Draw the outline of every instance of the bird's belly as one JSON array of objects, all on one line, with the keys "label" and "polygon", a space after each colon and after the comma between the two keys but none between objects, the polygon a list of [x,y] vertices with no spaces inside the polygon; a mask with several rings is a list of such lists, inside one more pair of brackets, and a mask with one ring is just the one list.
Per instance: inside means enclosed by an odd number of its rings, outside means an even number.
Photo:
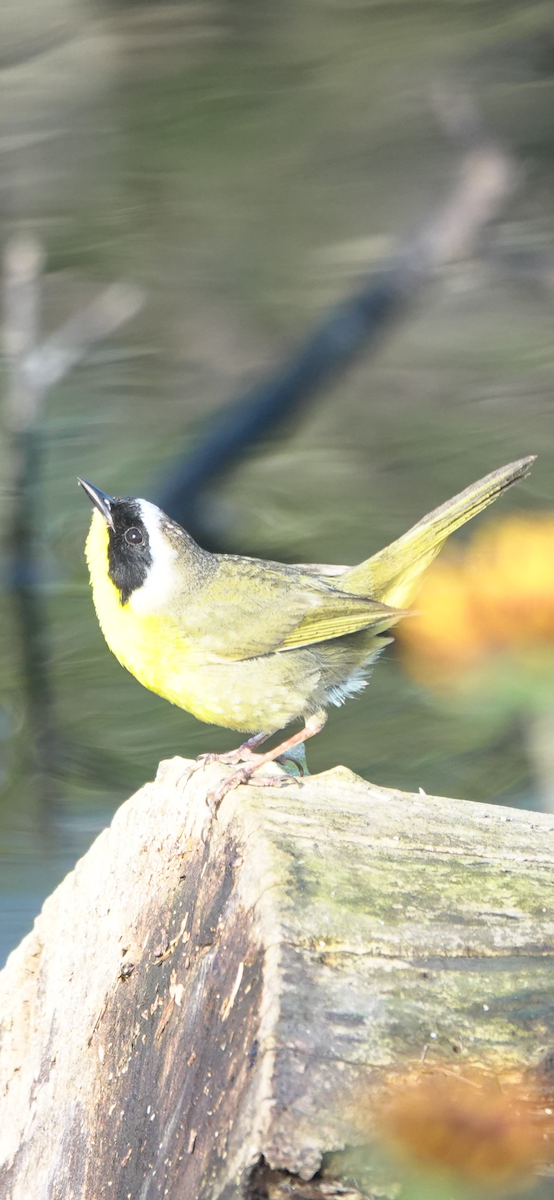
[{"label": "bird's belly", "polygon": [[291,662],[283,663],[284,655],[270,654],[261,657],[234,662],[210,664],[187,661],[182,670],[175,673],[162,693],[175,704],[185,709],[204,721],[250,733],[281,728],[306,711],[315,681],[310,670],[302,670],[297,677],[291,677]]},{"label": "bird's belly", "polygon": [[164,618],[136,616],[129,610],[112,613],[110,621],[101,624],[109,646],[118,659],[144,686],[203,721],[247,732],[255,732],[281,728],[304,713],[319,679],[319,672],[309,651],[293,651],[282,654],[273,653],[245,660],[213,663],[200,660],[198,652],[184,641],[179,630]]},{"label": "bird's belly", "polygon": [[111,583],[109,588],[94,588],[95,607],[106,641],[117,658],[144,686],[203,721],[250,733],[280,729],[296,718],[306,716],[331,702],[340,702],[351,690],[351,677],[378,652],[379,640],[364,631],[328,642],[236,661],[205,661],[198,646],[186,641],[181,627],[166,614],[143,614],[121,604]]}]

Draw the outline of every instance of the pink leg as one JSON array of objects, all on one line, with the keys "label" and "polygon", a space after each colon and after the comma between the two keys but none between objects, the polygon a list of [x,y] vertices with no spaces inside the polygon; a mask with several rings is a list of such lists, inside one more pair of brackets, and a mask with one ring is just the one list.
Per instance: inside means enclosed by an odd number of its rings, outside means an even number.
[{"label": "pink leg", "polygon": [[[327,715],[324,710],[320,710],[306,720],[304,728],[265,754],[255,756],[255,761],[241,767],[222,782],[216,790],[207,798],[211,811],[215,814],[225,795],[231,790],[242,784],[249,783],[253,775],[260,767],[286,754],[288,750],[320,732],[326,723]],[[272,779],[257,779],[253,781],[257,786],[276,786],[276,781]]]}]

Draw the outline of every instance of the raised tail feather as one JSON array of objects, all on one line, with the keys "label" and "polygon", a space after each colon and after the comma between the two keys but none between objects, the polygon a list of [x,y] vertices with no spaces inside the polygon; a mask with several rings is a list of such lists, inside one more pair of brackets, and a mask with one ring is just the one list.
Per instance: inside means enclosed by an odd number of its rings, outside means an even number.
[{"label": "raised tail feather", "polygon": [[395,608],[403,608],[411,604],[418,590],[422,574],[435,557],[450,534],[495,500],[513,484],[527,475],[536,456],[529,456],[498,469],[471,485],[424,517],[401,537],[362,563],[346,571],[340,578],[340,591],[371,597]]}]

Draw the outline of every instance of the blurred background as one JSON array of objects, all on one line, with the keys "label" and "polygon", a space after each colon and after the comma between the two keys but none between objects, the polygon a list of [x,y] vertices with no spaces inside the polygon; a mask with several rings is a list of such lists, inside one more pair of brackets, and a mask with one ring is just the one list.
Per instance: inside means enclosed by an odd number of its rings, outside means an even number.
[{"label": "blurred background", "polygon": [[[423,514],[495,467],[533,452],[540,456],[530,478],[455,539],[459,547],[427,586],[430,620],[414,621],[378,663],[366,693],[333,714],[307,753],[313,773],[342,762],[377,784],[534,808],[552,807],[554,768],[554,525],[554,348],[554,3],[334,0],[130,2],[71,0],[17,0],[0,12],[0,233],[3,248],[15,237],[37,237],[43,247],[40,326],[47,336],[119,278],[141,288],[143,307],[109,336],[98,340],[48,393],[32,429],[41,457],[34,537],[48,696],[50,758],[46,782],[31,718],[13,566],[13,513],[21,500],[13,413],[4,423],[0,452],[4,548],[0,632],[0,926],[0,959],[21,937],[49,892],[129,794],[154,774],[160,758],[232,747],[234,734],[201,724],[140,687],[105,647],[92,607],[82,551],[91,509],[75,482],[78,474],[112,494],[158,497],[169,474],[200,445],[221,406],[276,371],[321,321],[422,224],[451,182],[461,149],[437,113],[436,89],[452,86],[470,94],[484,126],[517,161],[520,182],[477,252],[440,267],[387,329],[386,337],[327,379],[303,410],[264,434],[201,498],[202,539],[213,548],[296,561],[356,562],[396,537]],[[13,396],[5,335],[3,394]],[[527,523],[504,527],[510,513],[524,514]]]}]

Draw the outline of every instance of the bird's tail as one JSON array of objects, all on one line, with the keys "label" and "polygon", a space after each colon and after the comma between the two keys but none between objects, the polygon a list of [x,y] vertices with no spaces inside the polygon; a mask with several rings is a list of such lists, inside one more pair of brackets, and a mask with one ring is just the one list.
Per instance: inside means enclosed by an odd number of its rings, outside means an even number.
[{"label": "bird's tail", "polygon": [[361,595],[367,595],[395,608],[403,608],[412,603],[417,592],[424,571],[435,557],[450,534],[495,500],[513,484],[527,475],[536,456],[529,456],[498,469],[478,481],[427,515],[397,540],[370,558],[345,572],[340,579],[340,590]]}]

